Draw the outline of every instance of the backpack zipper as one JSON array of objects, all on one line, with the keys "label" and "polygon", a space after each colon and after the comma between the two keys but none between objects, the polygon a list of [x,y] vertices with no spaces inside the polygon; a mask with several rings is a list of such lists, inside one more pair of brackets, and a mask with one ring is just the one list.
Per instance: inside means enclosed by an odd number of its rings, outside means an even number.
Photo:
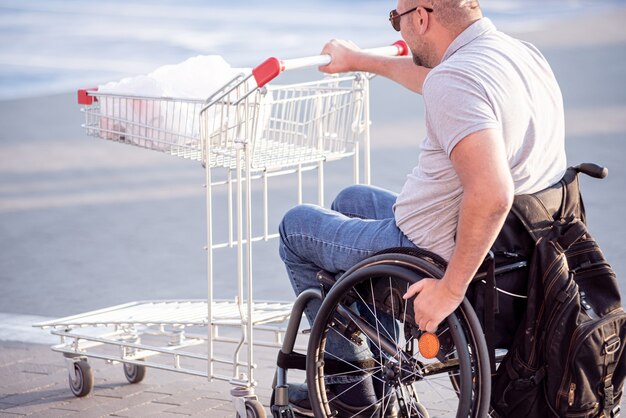
[{"label": "backpack zipper", "polygon": [[575,394],[576,384],[574,383],[570,383],[570,385],[568,397],[568,404],[570,407],[573,406],[575,398]]},{"label": "backpack zipper", "polygon": [[[568,271],[568,282],[564,289],[559,290],[567,293],[569,297],[558,305],[557,309],[554,309],[551,315],[546,322],[546,326],[541,333],[541,341],[545,339],[546,330],[550,330],[555,317],[557,313],[564,309],[564,305],[569,305],[577,292],[569,293],[572,286],[578,287],[577,279],[579,281],[581,274],[577,273],[582,269],[578,267]],[[544,298],[549,300],[551,297],[552,289],[559,280],[559,276],[562,269],[568,269],[567,257],[573,255],[577,256],[589,252],[593,252],[594,249],[584,248],[580,250],[572,253],[561,252],[557,260],[549,267],[549,271],[545,272],[543,278],[544,280],[552,271],[555,266],[559,266],[559,270],[552,281],[545,286],[545,290]],[[611,267],[607,262],[600,261],[592,263],[584,267],[583,277],[591,267]],[[529,357],[529,364],[533,365],[536,352],[538,348],[538,344],[534,344]],[[542,303],[536,324],[540,324],[544,312],[545,305]],[[535,331],[535,341],[538,341],[539,331]],[[563,263],[562,258],[566,258]],[[552,335],[550,331],[547,335]]]},{"label": "backpack zipper", "polygon": [[[544,298],[550,294],[553,286],[557,282],[562,270],[566,268],[566,261],[561,260],[566,257],[562,252],[553,262],[549,268],[544,274],[542,278],[542,282],[547,277],[553,277],[553,280],[545,286],[546,292],[545,290]],[[539,345],[534,343],[532,349],[529,355],[529,365],[533,366],[538,346]],[[538,341],[543,340],[543,336],[545,332],[545,329],[541,330],[536,327],[534,334],[534,341]],[[535,324],[540,324],[543,318],[545,305],[542,300],[540,309]],[[556,266],[557,268],[557,274],[553,275],[552,272]],[[550,323],[550,318],[545,322]],[[540,337],[541,332],[541,339]]]},{"label": "backpack zipper", "polygon": [[554,330],[559,324],[557,319],[561,317],[563,312],[567,310],[571,306],[574,301],[576,294],[576,292],[571,289],[577,287],[575,282],[570,281],[565,289],[561,290],[567,295],[567,298],[561,302],[556,301],[555,305],[557,309],[553,309],[550,316],[546,322],[546,325],[543,330],[541,348],[538,343],[534,346],[543,350],[550,346],[548,340],[551,340],[550,336],[554,336]]}]

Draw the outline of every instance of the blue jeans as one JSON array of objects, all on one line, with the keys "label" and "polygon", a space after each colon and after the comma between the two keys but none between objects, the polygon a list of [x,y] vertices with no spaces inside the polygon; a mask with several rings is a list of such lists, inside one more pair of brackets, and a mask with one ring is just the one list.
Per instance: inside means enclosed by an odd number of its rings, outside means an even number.
[{"label": "blue jeans", "polygon": [[[416,247],[396,226],[392,208],[398,195],[386,190],[370,186],[356,185],[343,190],[332,203],[330,210],[313,205],[306,204],[297,206],[286,213],[279,227],[280,236],[279,253],[286,266],[288,275],[296,294],[310,287],[319,288],[316,273],[322,270],[335,274],[345,271],[364,259],[382,250],[394,247]],[[340,358],[350,361],[365,360],[373,355],[365,343],[360,347],[349,343],[334,333],[329,333],[326,345],[326,351]],[[312,323],[320,305],[319,301],[314,301],[305,309],[308,320]]]}]

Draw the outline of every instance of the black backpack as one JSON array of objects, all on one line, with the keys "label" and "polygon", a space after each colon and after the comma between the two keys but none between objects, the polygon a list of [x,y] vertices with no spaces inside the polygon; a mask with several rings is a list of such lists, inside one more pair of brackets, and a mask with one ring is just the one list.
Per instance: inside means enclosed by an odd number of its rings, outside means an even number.
[{"label": "black backpack", "polygon": [[578,168],[568,170],[569,182],[562,181],[562,205],[558,219],[553,219],[535,195],[517,196],[512,210],[536,243],[529,270],[526,309],[509,350],[501,362],[493,378],[491,402],[495,414],[502,417],[619,417],[619,407],[626,371],[626,356],[623,351],[626,340],[626,313],[621,306],[618,284],[614,273],[597,244],[590,235],[584,223],[584,209],[578,193],[577,172],[582,170]]}]

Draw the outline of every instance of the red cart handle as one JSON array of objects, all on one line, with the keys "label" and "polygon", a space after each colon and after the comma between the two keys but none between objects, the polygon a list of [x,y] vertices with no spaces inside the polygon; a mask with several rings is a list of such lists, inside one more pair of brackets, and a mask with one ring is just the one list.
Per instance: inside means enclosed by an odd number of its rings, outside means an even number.
[{"label": "red cart handle", "polygon": [[[287,60],[280,60],[274,57],[269,58],[265,61],[253,69],[252,73],[256,81],[258,87],[262,87],[277,77],[278,75],[287,70],[316,66],[328,65],[331,61],[331,55],[319,55],[317,56]],[[389,46],[362,50],[364,52],[378,55],[389,56],[404,56],[408,55],[409,51],[406,41],[400,40]],[[83,105],[91,105],[98,99],[94,95],[89,93],[99,90],[96,88],[78,89],[78,104]]]},{"label": "red cart handle", "polygon": [[95,88],[90,88],[86,89],[79,89],[78,92],[78,104],[83,105],[92,105],[94,101],[97,101],[97,98],[92,95],[91,96],[88,92],[98,91],[97,90],[99,89]]},{"label": "red cart handle", "polygon": [[[331,55],[320,55],[316,56],[289,60],[280,60],[275,57],[271,57],[253,69],[252,73],[256,81],[258,87],[261,87],[274,79],[284,71],[292,69],[328,65],[331,61]],[[378,55],[391,56],[407,56],[409,51],[406,41],[400,40],[389,46],[362,50],[364,52]]]}]

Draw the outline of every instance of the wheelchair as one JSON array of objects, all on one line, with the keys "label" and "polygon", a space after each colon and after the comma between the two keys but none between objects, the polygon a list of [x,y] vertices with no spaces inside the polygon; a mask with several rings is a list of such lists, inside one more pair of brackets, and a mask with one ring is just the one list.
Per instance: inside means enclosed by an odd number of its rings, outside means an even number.
[{"label": "wheelchair", "polygon": [[[464,301],[439,327],[436,334],[423,333],[413,321],[413,300],[404,300],[402,296],[410,285],[426,277],[442,278],[447,263],[435,254],[419,249],[398,248],[390,249],[366,259],[351,268],[338,278],[325,272],[318,273],[319,288],[306,289],[296,299],[283,344],[278,356],[271,403],[273,417],[295,417],[289,404],[287,374],[289,369],[305,369],[310,403],[315,417],[342,417],[333,404],[339,395],[328,390],[326,381],[337,376],[352,376],[358,379],[373,379],[377,394],[377,403],[365,406],[352,417],[484,417],[489,415],[492,374],[511,341],[524,310],[527,272],[534,244],[520,218],[512,211],[485,261],[474,278]],[[533,195],[556,220],[563,213],[574,213],[584,221],[584,209],[578,188],[578,172],[598,178],[606,177],[607,170],[594,164],[582,164],[568,169],[563,179],[555,185]],[[368,347],[373,355],[367,361],[349,362],[334,355],[326,350],[327,339],[332,335],[358,347]],[[314,299],[321,300],[321,305],[310,332],[306,356],[293,351],[304,309]]]}]

